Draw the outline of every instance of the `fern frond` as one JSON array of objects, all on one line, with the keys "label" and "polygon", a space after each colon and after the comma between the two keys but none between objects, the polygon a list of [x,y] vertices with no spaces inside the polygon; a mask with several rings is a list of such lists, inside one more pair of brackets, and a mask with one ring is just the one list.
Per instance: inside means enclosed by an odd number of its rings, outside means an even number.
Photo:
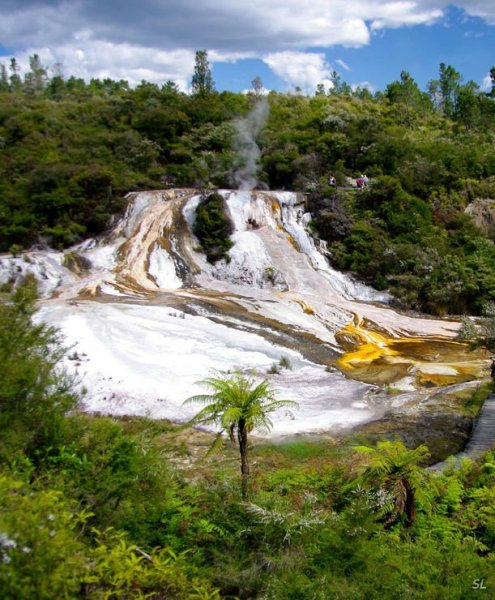
[{"label": "fern frond", "polygon": [[205,456],[205,460],[206,459],[215,454],[219,452],[223,447],[223,441],[222,432],[218,432],[212,444],[208,450]]}]

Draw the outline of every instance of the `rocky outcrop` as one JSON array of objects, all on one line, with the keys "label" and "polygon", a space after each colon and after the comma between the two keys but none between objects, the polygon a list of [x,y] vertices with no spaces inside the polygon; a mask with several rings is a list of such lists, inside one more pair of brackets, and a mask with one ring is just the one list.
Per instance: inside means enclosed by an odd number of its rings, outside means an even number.
[{"label": "rocky outcrop", "polygon": [[423,443],[428,447],[431,455],[430,463],[435,464],[463,451],[470,438],[475,420],[477,408],[471,406],[474,397],[478,393],[477,389],[481,382],[473,382],[448,387],[434,392],[425,398],[417,394],[410,401],[388,411],[382,418],[358,426],[350,433],[371,442],[383,439],[399,439],[412,449]]}]

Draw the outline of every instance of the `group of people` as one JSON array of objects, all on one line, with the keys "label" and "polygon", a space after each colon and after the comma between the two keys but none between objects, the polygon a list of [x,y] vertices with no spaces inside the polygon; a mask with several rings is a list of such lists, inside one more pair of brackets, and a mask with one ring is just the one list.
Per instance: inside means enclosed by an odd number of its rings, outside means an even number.
[{"label": "group of people", "polygon": [[[367,187],[369,183],[369,180],[366,174],[361,174],[356,180],[355,182],[358,189],[362,189]],[[337,185],[335,177],[333,175],[329,177],[328,182],[329,186],[337,187]]]},{"label": "group of people", "polygon": [[358,189],[362,189],[367,187],[369,182],[369,180],[365,173],[361,175],[356,180],[356,185]]}]

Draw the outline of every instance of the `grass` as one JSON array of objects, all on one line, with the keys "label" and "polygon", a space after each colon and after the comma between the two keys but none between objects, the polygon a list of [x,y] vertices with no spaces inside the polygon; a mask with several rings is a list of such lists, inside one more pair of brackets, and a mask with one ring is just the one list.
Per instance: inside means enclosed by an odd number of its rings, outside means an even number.
[{"label": "grass", "polygon": [[306,441],[302,440],[300,441],[283,442],[275,445],[273,445],[274,449],[285,457],[292,460],[296,460],[312,458],[323,455],[328,449],[328,441]]},{"label": "grass", "polygon": [[292,365],[290,359],[287,357],[284,356],[280,358],[279,362],[279,366],[283,368],[291,370],[292,369]]},{"label": "grass", "polygon": [[289,358],[285,356],[284,356],[282,357],[281,357],[278,363],[273,363],[269,368],[267,371],[267,374],[280,374],[281,370],[281,369],[285,369],[292,370],[292,364]]},{"label": "grass", "polygon": [[480,410],[489,394],[493,392],[493,386],[492,382],[487,382],[476,387],[474,391],[468,390],[465,391],[469,393],[466,400],[464,404],[464,408],[467,414],[471,415],[476,416]]}]

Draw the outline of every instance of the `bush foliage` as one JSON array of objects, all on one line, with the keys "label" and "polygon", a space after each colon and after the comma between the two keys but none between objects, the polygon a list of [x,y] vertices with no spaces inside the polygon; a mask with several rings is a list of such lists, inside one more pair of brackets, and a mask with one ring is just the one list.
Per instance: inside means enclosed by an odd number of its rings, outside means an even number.
[{"label": "bush foliage", "polygon": [[[324,598],[470,598],[495,587],[495,452],[489,452],[476,463],[466,460],[437,474],[423,468],[429,456],[425,445],[411,450],[398,441],[379,442],[376,446],[336,447],[333,442],[318,440],[253,445],[253,481],[248,497],[241,497],[236,450],[227,446],[213,463],[192,456],[196,434],[190,431],[190,443],[184,444],[184,431],[164,422],[78,415],[69,411],[78,397],[60,369],[61,349],[56,331],[32,323],[33,291],[30,283],[0,304],[20,341],[15,359],[32,373],[29,377],[12,377],[2,389],[0,444],[0,583],[3,598],[137,598],[213,600],[223,598]],[[11,336],[0,335],[2,357],[12,350]],[[42,406],[33,416],[32,393]],[[58,402],[60,385],[69,401]],[[53,418],[56,430],[45,425]]]},{"label": "bush foliage", "polygon": [[195,221],[193,231],[199,240],[202,248],[206,255],[207,259],[210,263],[214,263],[223,258],[228,258],[228,250],[234,245],[229,236],[233,233],[233,226],[226,212],[225,203],[223,197],[217,193],[212,193],[202,198],[197,208]]}]

